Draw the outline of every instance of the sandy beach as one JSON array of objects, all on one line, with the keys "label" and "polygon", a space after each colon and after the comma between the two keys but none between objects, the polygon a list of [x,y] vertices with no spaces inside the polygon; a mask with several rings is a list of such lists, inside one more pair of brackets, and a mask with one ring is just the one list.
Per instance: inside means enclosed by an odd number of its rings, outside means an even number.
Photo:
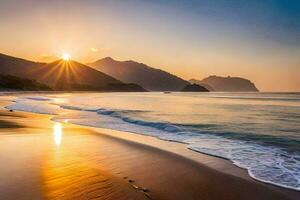
[{"label": "sandy beach", "polygon": [[182,145],[178,143],[162,141],[151,137],[104,129],[82,127],[66,123],[59,123],[51,121],[52,116],[46,115],[26,113],[17,111],[11,112],[3,108],[10,102],[3,100],[0,104],[0,164],[0,199],[6,200],[15,199],[102,199],[163,199],[181,200],[204,199],[210,200],[217,199],[226,199],[230,200],[239,199],[268,199],[272,200],[297,199],[299,192],[281,188],[258,182],[249,177],[246,171],[235,166],[226,160],[194,152],[187,149]]}]

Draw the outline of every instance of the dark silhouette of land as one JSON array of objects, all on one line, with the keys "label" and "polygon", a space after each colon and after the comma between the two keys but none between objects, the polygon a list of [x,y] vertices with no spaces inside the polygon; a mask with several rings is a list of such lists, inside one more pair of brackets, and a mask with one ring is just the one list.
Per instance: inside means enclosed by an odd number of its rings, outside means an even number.
[{"label": "dark silhouette of land", "polygon": [[242,91],[249,92],[254,92],[258,91],[254,83],[247,79],[238,77],[229,77],[231,76],[226,77],[214,76],[209,76],[209,77],[202,79],[204,80],[191,79],[189,83],[193,83],[201,85],[205,87],[211,91],[218,91],[237,92],[244,92]]},{"label": "dark silhouette of land", "polygon": [[200,85],[196,84],[191,84],[186,86],[180,91],[187,92],[208,92],[210,91],[206,88]]},{"label": "dark silhouette of land", "polygon": [[[216,91],[241,92],[242,91],[253,92],[258,90],[254,84],[250,80],[238,77],[228,77],[210,76],[201,80],[191,79],[189,82],[167,72],[162,70],[150,67],[144,64],[133,61],[117,61],[109,57],[104,58],[92,63],[88,66],[72,60],[68,61],[58,60],[51,63],[43,63],[31,61],[2,54],[0,54],[0,74],[14,76],[23,79],[27,79],[27,83],[21,81],[3,82],[2,89],[37,90],[48,87],[54,90],[63,91],[127,91],[131,92],[136,91],[177,91],[186,90],[205,91],[203,90]],[[26,85],[30,79],[32,82],[32,86]],[[199,85],[197,86],[190,86],[190,83]]]},{"label": "dark silhouette of land", "polygon": [[144,64],[133,61],[118,61],[108,57],[97,61],[93,63],[89,63],[88,65],[102,72],[118,79],[126,83],[135,83],[142,86],[144,88],[151,91],[180,91],[184,87],[189,84],[189,82],[178,77],[165,71],[148,66]]},{"label": "dark silhouette of land", "polygon": [[75,61],[70,61],[58,60],[54,62],[50,63],[42,63],[34,62],[2,54],[0,54],[0,73],[15,76],[20,78],[24,78],[36,81],[40,83],[45,84],[54,90],[89,90],[112,91],[146,91],[143,88],[135,84],[126,84],[112,77],[85,65]]},{"label": "dark silhouette of land", "polygon": [[15,76],[0,74],[0,90],[25,90],[32,91],[39,90],[44,91],[51,90],[51,88],[44,84],[42,84],[34,80],[27,79],[23,79]]}]

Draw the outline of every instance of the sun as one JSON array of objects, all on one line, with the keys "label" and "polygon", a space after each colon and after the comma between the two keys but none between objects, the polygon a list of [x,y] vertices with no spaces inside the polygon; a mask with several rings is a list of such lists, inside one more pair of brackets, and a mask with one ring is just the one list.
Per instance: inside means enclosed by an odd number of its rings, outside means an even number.
[{"label": "sun", "polygon": [[62,55],[62,59],[65,61],[69,61],[71,57],[69,53],[63,53]]}]

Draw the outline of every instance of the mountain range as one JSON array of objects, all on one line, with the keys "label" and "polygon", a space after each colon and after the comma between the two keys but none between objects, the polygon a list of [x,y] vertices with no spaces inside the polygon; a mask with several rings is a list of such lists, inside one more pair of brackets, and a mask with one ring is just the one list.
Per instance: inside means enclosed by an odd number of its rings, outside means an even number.
[{"label": "mountain range", "polygon": [[[11,84],[15,83],[20,85],[22,82],[27,84],[28,80],[32,80],[33,85],[42,84],[48,86],[51,90],[83,91],[81,90],[92,91],[177,91],[186,91],[190,89],[194,90],[203,91],[207,90],[212,91],[258,91],[255,85],[250,80],[238,77],[228,77],[210,76],[201,80],[192,79],[187,81],[168,72],[148,66],[144,64],[133,61],[118,61],[108,57],[104,58],[92,63],[84,64],[71,60],[67,61],[59,60],[49,63],[35,62],[2,54],[0,54],[0,75],[3,77],[0,80],[0,85],[4,86],[9,84],[5,79],[5,75],[13,76],[20,79],[19,80],[9,77],[12,80]],[[206,89],[199,87],[191,84],[196,84]],[[37,89],[43,87],[36,87]]]},{"label": "mountain range", "polygon": [[106,57],[95,62],[87,64],[97,70],[116,78],[126,83],[135,83],[150,91],[179,91],[183,89],[187,85],[189,85],[189,82],[181,78],[162,70],[151,67],[144,64],[133,61],[119,61],[115,60],[110,57]]},{"label": "mountain range", "polygon": [[0,54],[0,74],[9,75],[34,80],[40,83],[48,85],[51,88],[55,90],[92,90],[115,91],[146,91],[143,88],[135,84],[126,84],[110,76],[103,73],[83,64],[79,63],[75,61],[70,61],[58,60],[54,62],[48,63],[42,63],[34,62],[2,54]]}]

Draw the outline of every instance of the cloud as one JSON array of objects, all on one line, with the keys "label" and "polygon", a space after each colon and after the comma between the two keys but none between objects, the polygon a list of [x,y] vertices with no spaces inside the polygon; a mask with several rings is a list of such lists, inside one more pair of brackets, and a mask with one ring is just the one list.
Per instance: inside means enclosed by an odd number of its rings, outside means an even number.
[{"label": "cloud", "polygon": [[98,52],[100,50],[96,48],[90,48],[90,51],[93,52]]}]

